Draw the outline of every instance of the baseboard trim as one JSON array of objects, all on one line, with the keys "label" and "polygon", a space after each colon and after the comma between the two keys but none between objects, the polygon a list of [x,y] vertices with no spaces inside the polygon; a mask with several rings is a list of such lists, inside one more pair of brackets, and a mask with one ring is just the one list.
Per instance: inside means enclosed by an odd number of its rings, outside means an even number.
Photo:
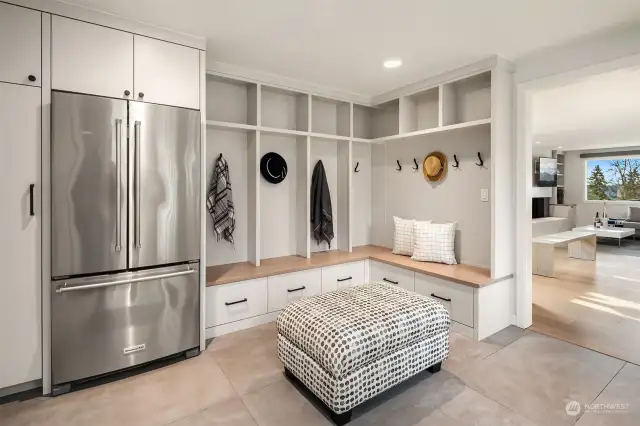
[{"label": "baseboard trim", "polygon": [[40,379],[35,380],[19,384],[0,389],[0,404],[4,403],[1,398],[2,398],[19,393],[29,391],[37,388],[42,387],[42,380]]}]

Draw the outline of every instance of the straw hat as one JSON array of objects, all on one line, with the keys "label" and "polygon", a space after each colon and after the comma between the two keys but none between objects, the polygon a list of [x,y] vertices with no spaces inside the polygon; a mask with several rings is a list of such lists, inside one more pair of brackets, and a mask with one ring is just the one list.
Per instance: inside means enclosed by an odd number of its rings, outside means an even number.
[{"label": "straw hat", "polygon": [[434,182],[441,181],[446,174],[447,166],[447,161],[446,156],[442,153],[437,151],[429,154],[425,159],[423,163],[423,172],[425,179]]}]

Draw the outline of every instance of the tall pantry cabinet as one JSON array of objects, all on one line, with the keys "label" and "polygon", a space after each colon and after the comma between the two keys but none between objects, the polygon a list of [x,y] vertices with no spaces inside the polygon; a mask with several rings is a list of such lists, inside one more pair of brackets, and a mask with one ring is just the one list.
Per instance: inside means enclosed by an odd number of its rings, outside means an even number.
[{"label": "tall pantry cabinet", "polygon": [[0,3],[0,254],[0,362],[0,389],[40,379],[42,375],[41,318],[41,255],[40,246],[41,142],[41,12]]}]

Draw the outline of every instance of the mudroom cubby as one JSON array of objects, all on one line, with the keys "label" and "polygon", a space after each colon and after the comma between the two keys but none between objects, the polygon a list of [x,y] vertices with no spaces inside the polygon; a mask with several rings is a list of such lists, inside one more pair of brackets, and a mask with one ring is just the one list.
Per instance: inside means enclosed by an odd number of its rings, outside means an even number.
[{"label": "mudroom cubby", "polygon": [[351,127],[351,111],[351,107],[350,103],[317,96],[312,96],[312,133],[350,137]]},{"label": "mudroom cubby", "polygon": [[260,258],[265,259],[294,255],[307,256],[307,248],[305,232],[307,220],[301,207],[308,203],[307,175],[308,171],[307,157],[308,145],[308,138],[303,136],[262,134],[260,142],[260,153],[258,161],[266,154],[272,152],[276,153],[283,157],[286,162],[286,176],[282,182],[275,184],[269,182],[262,177],[258,175],[260,191],[259,203],[260,215]]},{"label": "mudroom cubby", "polygon": [[380,191],[380,188],[372,188],[372,158],[371,154],[374,147],[384,147],[381,145],[375,145],[365,142],[352,142],[352,166],[350,170],[352,174],[352,196],[350,205],[352,218],[351,223],[351,229],[352,247],[362,246],[372,244],[371,216],[372,208],[372,191]]},{"label": "mudroom cubby", "polygon": [[285,89],[262,85],[261,88],[261,126],[268,128],[280,129],[298,131],[309,131],[310,127],[310,119],[309,115],[310,107],[310,95]]},{"label": "mudroom cubby", "polygon": [[400,133],[408,133],[422,130],[435,128],[439,126],[439,113],[440,109],[439,94],[439,87],[435,87],[418,93],[400,98],[400,108],[399,112],[400,120]]},{"label": "mudroom cubby", "polygon": [[255,83],[246,82],[218,76],[214,75],[208,75],[206,91],[207,95],[207,120],[212,122],[231,123],[254,126],[258,124],[258,113],[257,109],[258,95],[258,85]]},{"label": "mudroom cubby", "polygon": [[491,72],[485,72],[448,83],[442,85],[442,125],[445,126],[472,122],[491,118]]}]

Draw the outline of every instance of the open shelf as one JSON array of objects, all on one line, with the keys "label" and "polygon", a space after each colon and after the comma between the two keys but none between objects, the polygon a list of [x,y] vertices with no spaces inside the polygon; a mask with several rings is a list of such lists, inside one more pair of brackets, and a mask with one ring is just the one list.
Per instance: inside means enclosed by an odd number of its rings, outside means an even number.
[{"label": "open shelf", "polygon": [[413,132],[389,136],[371,140],[371,142],[376,143],[415,137],[431,134],[441,133],[461,129],[470,128],[478,126],[485,126],[491,124],[491,118],[487,119],[484,119],[441,127],[430,129],[421,130]]},{"label": "open shelf", "polygon": [[350,103],[317,96],[312,96],[312,112],[311,129],[312,133],[317,134],[350,137]]},{"label": "open shelf", "polygon": [[491,118],[491,71],[482,73],[448,83],[442,85],[442,125],[446,126],[482,120]]},{"label": "open shelf", "polygon": [[261,94],[261,109],[262,117],[261,126],[268,128],[292,130],[307,132],[310,130],[310,98],[308,94],[301,93],[284,89],[267,86],[262,85]]},{"label": "open shelf", "polygon": [[408,96],[402,98],[400,106],[400,133],[409,133],[421,130],[437,128],[439,125],[439,113],[440,109],[439,94],[439,86]]},{"label": "open shelf", "polygon": [[210,74],[208,74],[206,91],[207,99],[207,120],[212,122],[221,123],[227,123],[241,125],[257,125],[257,95],[258,91],[257,84],[231,79]]}]

